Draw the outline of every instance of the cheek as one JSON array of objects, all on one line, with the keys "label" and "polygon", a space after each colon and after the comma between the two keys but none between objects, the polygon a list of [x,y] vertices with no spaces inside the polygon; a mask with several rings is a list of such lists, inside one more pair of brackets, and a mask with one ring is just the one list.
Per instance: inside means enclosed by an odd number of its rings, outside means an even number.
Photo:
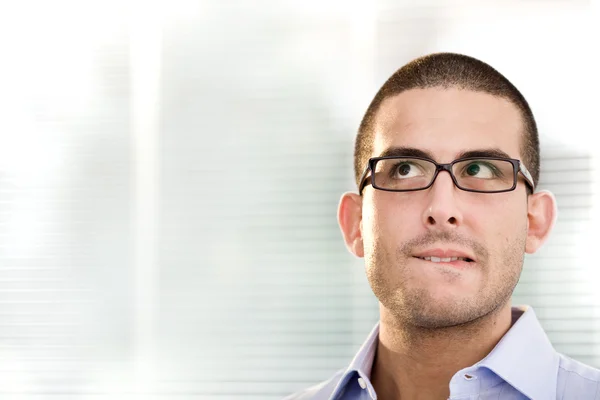
[{"label": "cheek", "polygon": [[375,196],[372,203],[372,209],[369,216],[372,221],[372,225],[379,230],[388,234],[391,234],[403,231],[411,227],[414,231],[415,221],[421,213],[415,208],[415,202],[405,198],[406,193],[383,193],[382,191],[381,195]]},{"label": "cheek", "polygon": [[520,238],[526,229],[527,219],[527,203],[516,201],[512,198],[508,199],[497,198],[489,202],[473,203],[465,210],[470,221],[466,224],[473,226],[473,232],[483,235],[480,239],[484,241],[492,248],[504,249],[507,243],[512,243],[516,238]]},{"label": "cheek", "polygon": [[365,233],[369,234],[382,241],[386,241],[389,237],[395,242],[408,235],[414,235],[419,223],[420,217],[422,210],[418,209],[418,204],[413,201],[408,201],[402,198],[407,194],[397,193],[379,193],[371,199],[369,207],[363,207],[363,229],[368,230]]}]

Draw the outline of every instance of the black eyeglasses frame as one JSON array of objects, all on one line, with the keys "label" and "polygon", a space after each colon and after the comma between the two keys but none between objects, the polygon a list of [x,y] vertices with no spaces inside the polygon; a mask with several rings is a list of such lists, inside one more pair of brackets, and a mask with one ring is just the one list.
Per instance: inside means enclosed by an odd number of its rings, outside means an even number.
[{"label": "black eyeglasses frame", "polygon": [[[429,158],[410,156],[386,156],[384,157],[376,157],[370,158],[360,180],[359,193],[362,197],[362,191],[367,184],[367,175],[370,170],[371,186],[378,190],[393,192],[406,192],[426,190],[433,185],[440,171],[447,171],[450,175],[456,187],[462,190],[470,192],[490,194],[507,192],[515,190],[518,180],[518,173],[521,172],[530,188],[533,194],[535,187],[534,182],[530,173],[520,160],[500,157],[471,157],[458,159],[446,164],[441,164]],[[457,163],[471,160],[498,160],[510,162],[513,166],[513,170],[514,176],[512,188],[495,191],[482,191],[464,188],[459,185],[452,171],[453,165]],[[391,189],[378,187],[375,183],[375,175],[373,172],[378,161],[388,159],[415,159],[427,161],[432,163],[436,166],[436,170],[429,185],[425,187],[416,189]]]}]

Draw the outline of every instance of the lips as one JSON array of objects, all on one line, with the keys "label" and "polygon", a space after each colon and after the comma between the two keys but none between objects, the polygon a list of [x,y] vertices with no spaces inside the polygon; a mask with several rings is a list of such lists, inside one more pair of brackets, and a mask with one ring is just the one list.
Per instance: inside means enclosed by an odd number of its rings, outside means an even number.
[{"label": "lips", "polygon": [[467,257],[446,257],[448,258],[435,257],[431,256],[433,257],[416,257],[423,260],[435,262],[449,262],[458,261],[470,262],[474,261]]},{"label": "lips", "polygon": [[423,258],[415,257],[421,263],[425,263],[422,265],[428,265],[433,267],[450,268],[461,270],[468,270],[473,268],[477,264],[472,261],[466,261],[462,258],[442,258],[432,257],[428,260],[427,258]]},{"label": "lips", "polygon": [[468,252],[462,250],[454,249],[448,249],[437,248],[433,249],[429,249],[421,251],[413,255],[414,257],[419,258],[423,260],[434,262],[454,262],[458,261],[469,262],[475,262],[476,260],[474,256]]}]

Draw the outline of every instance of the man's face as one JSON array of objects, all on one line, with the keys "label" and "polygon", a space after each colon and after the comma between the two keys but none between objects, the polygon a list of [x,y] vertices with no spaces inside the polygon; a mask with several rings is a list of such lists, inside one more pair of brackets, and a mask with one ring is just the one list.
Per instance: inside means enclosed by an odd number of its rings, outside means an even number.
[{"label": "man's face", "polygon": [[[475,320],[503,306],[510,297],[520,277],[527,234],[527,198],[525,183],[520,179],[515,191],[491,194],[469,192],[458,189],[447,172],[440,172],[433,186],[426,190],[411,192],[388,192],[374,189],[369,185],[364,188],[361,227],[368,280],[375,294],[386,309],[403,320],[421,327],[436,328],[452,326]],[[522,119],[517,108],[507,100],[484,93],[455,89],[432,88],[406,91],[383,102],[377,115],[372,156],[377,156],[394,147],[408,147],[426,151],[439,163],[451,163],[461,152],[494,149],[507,153],[511,158],[520,159],[520,145],[523,128]],[[419,259],[418,255],[436,254],[436,252],[461,252],[474,260],[464,268],[456,268],[447,264]]]}]

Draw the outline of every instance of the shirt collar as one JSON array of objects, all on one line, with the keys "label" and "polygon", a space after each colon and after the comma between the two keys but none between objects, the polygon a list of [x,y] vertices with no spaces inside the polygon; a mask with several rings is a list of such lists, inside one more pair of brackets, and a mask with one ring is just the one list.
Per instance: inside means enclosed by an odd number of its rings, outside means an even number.
[{"label": "shirt collar", "polygon": [[370,381],[371,372],[375,355],[377,349],[379,330],[379,321],[374,327],[342,376],[329,399],[337,399],[340,394],[344,391],[344,388],[355,373],[356,373],[366,381],[368,391],[372,398],[376,398],[374,389],[371,384]]},{"label": "shirt collar", "polygon": [[[489,354],[475,365],[487,368],[523,394],[532,399],[543,399],[556,398],[557,376],[559,364],[559,357],[548,339],[533,310],[530,306],[512,307],[512,326]],[[379,322],[374,327],[342,376],[329,399],[335,399],[343,392],[344,388],[356,372],[366,381],[367,387],[372,398],[376,398],[374,390],[370,382],[370,376],[378,342]]]},{"label": "shirt collar", "polygon": [[532,399],[545,399],[556,398],[557,378],[559,363],[559,356],[553,347],[538,320],[532,307],[528,306],[512,307],[512,318],[515,322],[495,347],[478,365],[486,367],[491,370],[520,392]]}]

